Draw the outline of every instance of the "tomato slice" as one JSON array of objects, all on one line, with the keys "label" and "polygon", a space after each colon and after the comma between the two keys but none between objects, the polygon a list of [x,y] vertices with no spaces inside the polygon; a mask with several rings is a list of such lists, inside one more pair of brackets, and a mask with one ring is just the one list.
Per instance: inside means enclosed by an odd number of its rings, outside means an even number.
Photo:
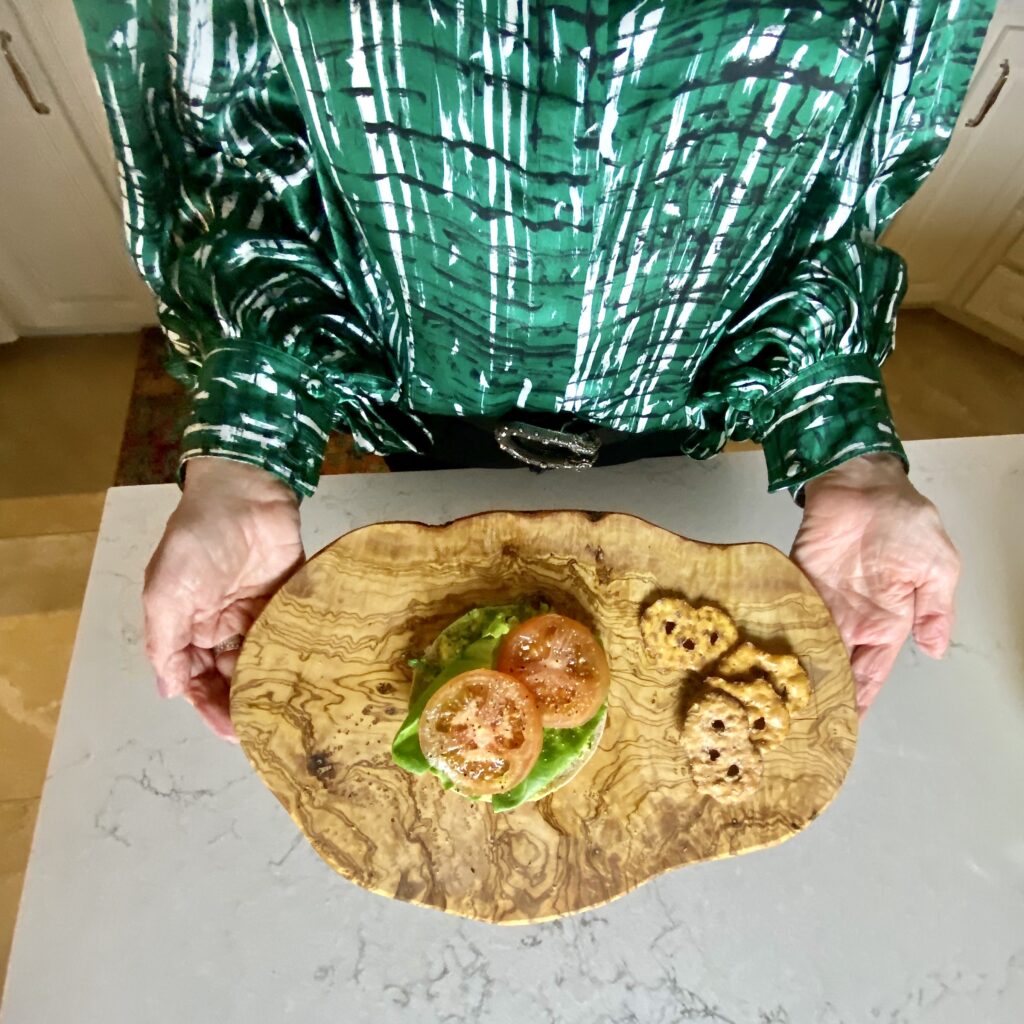
[{"label": "tomato slice", "polygon": [[610,681],[610,671],[604,651],[590,630],[580,622],[559,614],[549,613],[526,620],[507,635],[499,650],[496,669],[523,681],[535,694],[544,728],[568,728],[582,725],[595,715],[607,697]]},{"label": "tomato slice", "polygon": [[536,701],[526,684],[510,676],[486,668],[461,673],[442,685],[426,704],[420,719],[419,740],[423,755],[432,766],[446,775],[460,792],[474,797],[507,792],[525,779],[536,762],[543,743],[543,729]]}]

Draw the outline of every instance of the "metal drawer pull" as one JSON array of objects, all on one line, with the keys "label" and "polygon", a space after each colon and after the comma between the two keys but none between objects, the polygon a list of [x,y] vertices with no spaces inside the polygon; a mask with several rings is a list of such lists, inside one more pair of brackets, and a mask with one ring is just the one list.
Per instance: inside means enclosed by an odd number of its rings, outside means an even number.
[{"label": "metal drawer pull", "polygon": [[985,99],[978,113],[972,118],[965,122],[965,127],[972,128],[980,125],[995,103],[1009,76],[1010,69],[1009,60],[1003,60],[1000,65],[1000,75]]},{"label": "metal drawer pull", "polygon": [[37,99],[27,76],[25,72],[15,57],[10,48],[13,41],[11,34],[4,30],[0,30],[0,47],[18,85],[36,113],[42,115],[50,114],[50,108],[44,103]]}]

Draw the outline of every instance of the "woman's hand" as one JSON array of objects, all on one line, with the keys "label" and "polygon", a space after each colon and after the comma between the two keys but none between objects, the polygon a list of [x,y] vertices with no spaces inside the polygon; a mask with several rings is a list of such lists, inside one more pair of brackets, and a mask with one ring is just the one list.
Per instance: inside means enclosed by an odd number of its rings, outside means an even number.
[{"label": "woman's hand", "polygon": [[229,686],[238,651],[215,652],[214,647],[234,636],[246,633],[270,596],[304,559],[299,529],[298,500],[290,488],[267,471],[239,462],[206,457],[188,461],[183,495],[148,566],[143,597],[147,655],[156,672],[158,688],[163,696],[183,696],[194,705],[208,726],[222,738],[236,740],[229,713]]},{"label": "woman's hand", "polygon": [[911,485],[898,458],[880,453],[855,459],[806,484],[804,517],[793,546],[792,556],[821,593],[851,654],[859,711],[863,714],[879,692],[911,630],[918,647],[931,657],[942,657],[950,641],[954,615],[954,594],[960,570],[959,556],[944,529],[935,506]]}]

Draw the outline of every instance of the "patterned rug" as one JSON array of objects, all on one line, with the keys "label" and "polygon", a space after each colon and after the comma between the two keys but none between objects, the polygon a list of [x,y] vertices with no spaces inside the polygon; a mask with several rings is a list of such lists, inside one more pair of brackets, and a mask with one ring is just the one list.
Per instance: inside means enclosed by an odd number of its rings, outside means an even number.
[{"label": "patterned rug", "polygon": [[[184,388],[165,371],[163,363],[166,343],[160,331],[150,330],[143,333],[115,481],[117,486],[174,482],[176,476],[181,434],[188,417],[188,403]],[[389,472],[383,457],[363,453],[356,447],[350,435],[334,433],[327,445],[322,474]]]}]

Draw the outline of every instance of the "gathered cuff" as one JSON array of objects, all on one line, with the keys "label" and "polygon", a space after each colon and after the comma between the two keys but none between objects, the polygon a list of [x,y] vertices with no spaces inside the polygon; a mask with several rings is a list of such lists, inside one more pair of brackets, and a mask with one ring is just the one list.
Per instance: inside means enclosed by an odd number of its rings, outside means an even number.
[{"label": "gathered cuff", "polygon": [[179,484],[183,479],[186,461],[199,456],[221,457],[256,465],[275,474],[295,490],[300,498],[312,495],[319,479],[325,447],[335,419],[338,401],[317,370],[285,352],[249,343],[243,347],[223,347],[210,352],[203,361],[192,397],[191,417],[184,431],[178,472]]},{"label": "gathered cuff", "polygon": [[804,369],[763,399],[763,405],[773,410],[774,415],[762,433],[761,440],[767,464],[770,491],[787,489],[799,502],[805,483],[851,459],[865,454],[885,452],[897,455],[907,467],[907,456],[895,430],[879,368],[870,357],[863,355],[843,355],[826,358]]}]

